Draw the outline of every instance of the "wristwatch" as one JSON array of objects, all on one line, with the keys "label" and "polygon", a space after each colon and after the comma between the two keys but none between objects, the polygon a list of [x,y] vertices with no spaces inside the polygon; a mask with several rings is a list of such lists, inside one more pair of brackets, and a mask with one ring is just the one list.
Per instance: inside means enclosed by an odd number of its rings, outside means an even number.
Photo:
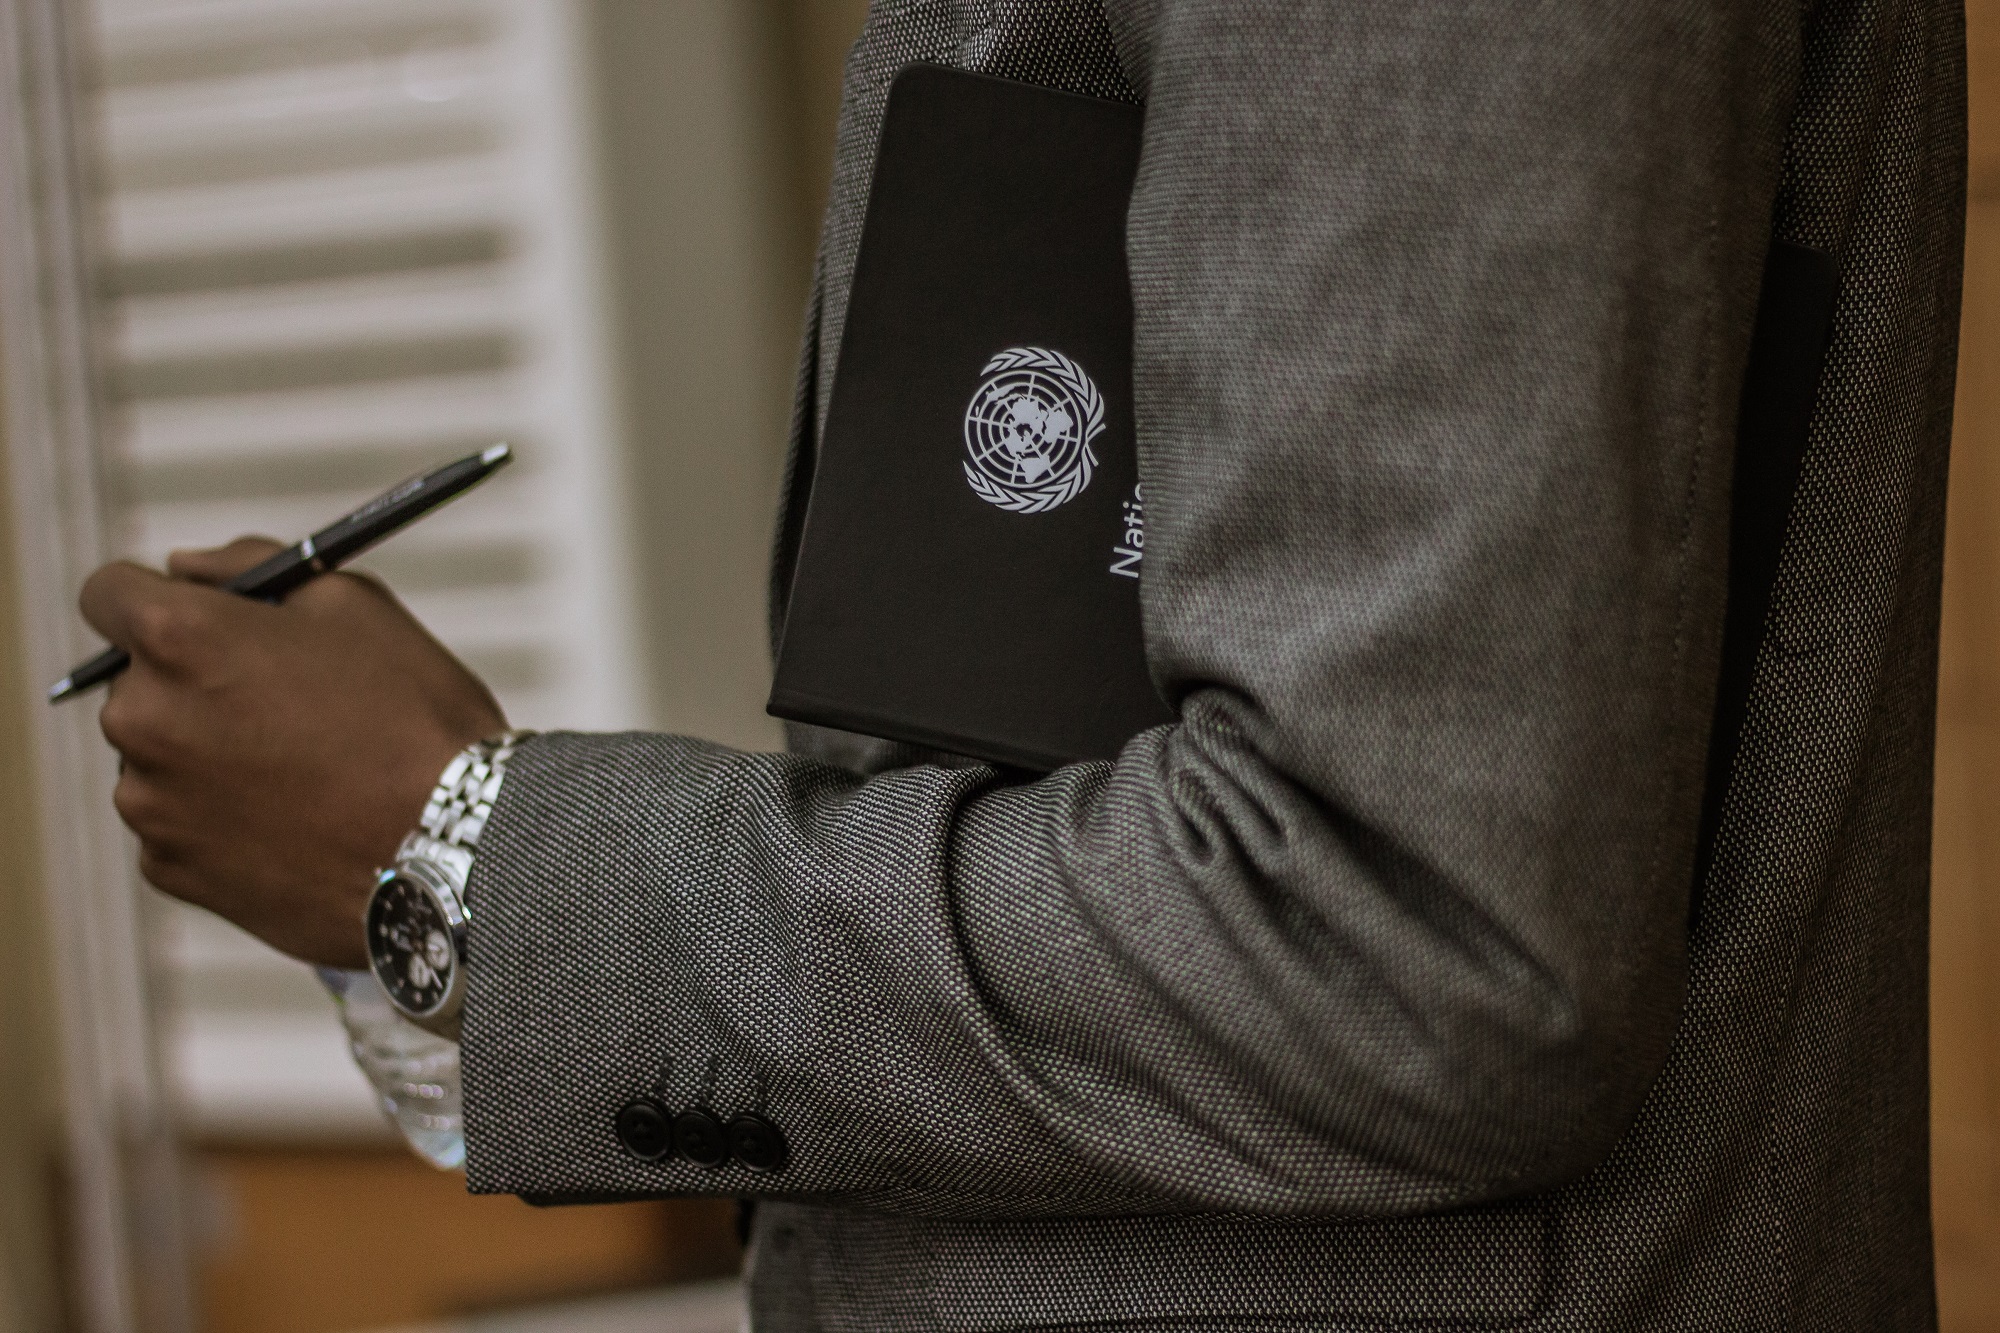
[{"label": "wristwatch", "polygon": [[394,1008],[411,1022],[448,1039],[457,1040],[466,981],[467,887],[474,852],[505,778],[507,764],[518,744],[533,732],[510,731],[470,745],[448,764],[424,810],[419,829],[403,840],[394,865],[379,874],[363,918],[371,970]]}]

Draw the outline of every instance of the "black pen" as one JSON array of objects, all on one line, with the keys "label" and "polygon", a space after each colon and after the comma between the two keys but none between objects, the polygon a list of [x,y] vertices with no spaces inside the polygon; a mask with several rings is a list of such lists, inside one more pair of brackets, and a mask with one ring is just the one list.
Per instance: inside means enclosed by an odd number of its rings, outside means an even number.
[{"label": "black pen", "polygon": [[[226,591],[273,603],[305,583],[336,568],[486,478],[512,458],[509,445],[501,443],[397,485],[351,513],[221,585]],[[48,690],[49,703],[61,702],[113,678],[131,664],[127,652],[113,646],[73,670]]]}]

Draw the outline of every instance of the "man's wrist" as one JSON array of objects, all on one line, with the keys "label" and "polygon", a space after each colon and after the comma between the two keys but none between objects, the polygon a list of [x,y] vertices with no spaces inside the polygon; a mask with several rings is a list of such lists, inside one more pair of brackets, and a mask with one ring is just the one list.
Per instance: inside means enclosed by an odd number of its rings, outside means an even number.
[{"label": "man's wrist", "polygon": [[432,791],[418,822],[418,832],[440,842],[472,851],[476,848],[504,780],[508,764],[520,743],[536,733],[526,730],[509,730],[470,744],[449,762]]},{"label": "man's wrist", "polygon": [[455,1040],[465,984],[466,938],[470,915],[466,894],[474,853],[504,782],[508,762],[520,742],[532,733],[510,730],[467,747],[447,765],[423,810],[419,829],[404,838],[394,866],[380,875],[364,915],[364,936],[371,968],[393,1006],[408,1020]]}]

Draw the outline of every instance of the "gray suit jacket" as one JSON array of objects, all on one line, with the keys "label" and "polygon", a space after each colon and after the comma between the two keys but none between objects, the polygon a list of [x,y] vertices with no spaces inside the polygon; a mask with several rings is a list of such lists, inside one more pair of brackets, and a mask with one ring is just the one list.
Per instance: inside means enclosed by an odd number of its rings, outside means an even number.
[{"label": "gray suit jacket", "polygon": [[[852,57],[778,555],[778,607],[835,359],[887,81],[918,58],[1147,104],[1144,156],[1130,215],[1139,452],[1150,526],[1142,592],[1150,667],[1182,721],[1137,737],[1119,758],[1026,782],[845,737],[807,736],[798,756],[746,755],[670,736],[549,735],[522,750],[479,853],[464,1054],[471,1185],[555,1200],[700,1193],[760,1196],[751,1297],[760,1329],[1269,1329],[1503,1325],[1541,1329],[1919,1329],[1933,1324],[1926,1183],[1925,908],[1935,639],[1963,197],[1962,33],[1956,0],[1263,3],[1211,0],[897,0],[877,3]],[[1845,273],[1835,332],[1698,913],[1690,899],[1724,610],[1736,413],[1764,255],[1773,234],[1835,252]],[[639,1159],[612,1131],[620,1107],[648,1093],[670,1108],[761,1111],[790,1141],[782,1171]]]}]

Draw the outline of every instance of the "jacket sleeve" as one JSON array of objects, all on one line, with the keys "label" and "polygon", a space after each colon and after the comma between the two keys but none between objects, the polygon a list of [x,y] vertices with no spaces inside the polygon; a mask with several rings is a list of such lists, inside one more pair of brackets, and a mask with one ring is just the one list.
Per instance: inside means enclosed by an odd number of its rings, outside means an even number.
[{"label": "jacket sleeve", "polygon": [[[479,852],[464,1059],[472,1187],[569,1199],[684,1193],[753,1194],[963,1217],[1215,1209],[1276,1214],[1380,1214],[1438,1208],[1540,1189],[1588,1171],[1626,1129],[1668,1052],[1683,995],[1684,937],[1723,606],[1733,425],[1790,86],[1796,9],[1719,0],[1546,4],[1381,0],[1329,5],[1164,0],[1112,10],[1127,61],[1148,99],[1143,159],[1129,221],[1140,464],[1149,513],[1143,596],[1149,663],[1181,722],[1136,737],[1114,763],[1078,765],[1028,783],[981,768],[911,767],[864,779],[812,762],[651,735],[547,735],[521,750]],[[613,1133],[619,1108],[645,1094],[669,1108],[762,1113],[790,1144],[781,1171],[639,1159]]]}]

